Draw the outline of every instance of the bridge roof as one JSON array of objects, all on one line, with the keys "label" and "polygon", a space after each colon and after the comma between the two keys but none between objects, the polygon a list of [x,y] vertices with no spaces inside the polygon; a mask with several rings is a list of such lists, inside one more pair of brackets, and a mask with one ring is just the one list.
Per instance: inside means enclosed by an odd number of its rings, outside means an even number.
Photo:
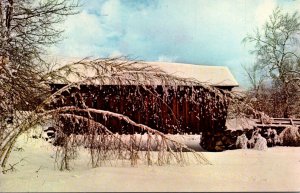
[{"label": "bridge roof", "polygon": [[[174,75],[181,78],[190,78],[207,85],[222,87],[238,87],[239,85],[230,71],[227,66],[213,66],[193,64],[180,63],[160,62],[137,62],[135,65],[139,67],[146,65],[159,69],[169,74]],[[76,71],[88,77],[92,77],[96,74],[93,69],[85,69],[84,64],[78,65]],[[64,77],[69,81],[72,82],[81,81],[80,77],[73,75],[69,74]],[[61,65],[72,62],[77,61],[73,59],[66,59],[58,61]],[[101,84],[106,85],[115,84],[113,80],[108,80]],[[55,83],[59,84],[64,82],[56,80],[50,81],[55,84]],[[154,84],[161,84],[156,81],[154,81]],[[96,85],[100,83],[95,82]],[[125,85],[127,83],[121,83]],[[84,61],[87,62],[89,61]],[[125,76],[127,75],[122,75]]]},{"label": "bridge roof", "polygon": [[158,62],[145,62],[147,63],[156,66],[161,69],[170,74],[171,74],[184,78],[193,78],[201,82],[206,83],[209,85],[216,86],[230,86],[235,87],[239,86],[238,82],[236,80],[228,68],[229,67],[223,66],[216,66],[200,65],[192,64],[180,63]]}]

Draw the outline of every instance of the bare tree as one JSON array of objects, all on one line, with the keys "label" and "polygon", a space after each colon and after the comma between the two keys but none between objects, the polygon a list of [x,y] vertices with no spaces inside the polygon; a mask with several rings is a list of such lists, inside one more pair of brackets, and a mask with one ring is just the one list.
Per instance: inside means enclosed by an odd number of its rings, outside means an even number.
[{"label": "bare tree", "polygon": [[[11,131],[6,122],[18,122],[19,117],[24,117],[21,110],[31,110],[36,108],[44,98],[50,95],[47,85],[43,84],[43,75],[50,65],[43,60],[43,55],[46,54],[46,48],[60,41],[63,30],[55,29],[55,25],[63,21],[66,16],[75,14],[78,3],[74,1],[60,0],[37,1],[33,0],[1,0],[0,3],[0,140],[2,143]],[[4,151],[1,148],[1,155]],[[18,113],[15,111],[19,109]]]},{"label": "bare tree", "polygon": [[64,20],[65,16],[75,14],[78,3],[74,1],[60,0],[39,1],[29,0],[2,0],[0,3],[0,87],[0,99],[1,119],[12,113],[10,109],[31,109],[39,103],[43,97],[46,91],[45,86],[40,84],[42,80],[41,73],[47,69],[49,64],[43,60],[43,56],[46,52],[47,47],[56,43],[61,40],[61,35],[63,31],[53,27]]},{"label": "bare tree", "polygon": [[[299,85],[299,81],[297,77],[299,77],[299,59],[300,53],[299,46],[300,24],[300,18],[298,13],[294,12],[293,14],[283,13],[280,8],[276,8],[265,24],[262,30],[257,29],[255,34],[246,36],[243,41],[250,43],[254,43],[254,49],[250,52],[256,55],[257,61],[252,70],[259,70],[260,72],[267,71],[267,76],[271,86],[270,90],[276,91],[276,93],[269,92],[276,98],[269,97],[275,104],[271,107],[276,107],[279,109],[273,109],[278,112],[272,115],[288,117],[292,116],[292,112],[296,109],[292,109],[293,104],[299,100],[298,91]],[[250,81],[253,83],[254,79],[253,72],[249,69],[247,69]],[[258,89],[257,85],[255,89]]]}]

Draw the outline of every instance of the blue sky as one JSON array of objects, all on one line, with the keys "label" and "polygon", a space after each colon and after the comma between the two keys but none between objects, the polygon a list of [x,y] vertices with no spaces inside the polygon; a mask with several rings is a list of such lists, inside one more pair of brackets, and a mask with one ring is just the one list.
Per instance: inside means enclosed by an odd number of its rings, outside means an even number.
[{"label": "blue sky", "polygon": [[261,27],[276,6],[280,6],[286,11],[292,12],[297,10],[300,11],[300,0],[82,0],[83,5],[79,14],[68,18],[62,26],[65,29],[64,40],[56,46],[51,49],[51,53],[58,56],[67,57],[109,57],[125,55],[145,61],[161,61],[211,65],[219,65],[228,66],[242,87],[247,87],[248,83],[242,65],[251,65],[254,61],[254,57],[249,54],[250,45],[245,45],[241,43],[242,39],[249,33],[253,32],[256,27]]}]

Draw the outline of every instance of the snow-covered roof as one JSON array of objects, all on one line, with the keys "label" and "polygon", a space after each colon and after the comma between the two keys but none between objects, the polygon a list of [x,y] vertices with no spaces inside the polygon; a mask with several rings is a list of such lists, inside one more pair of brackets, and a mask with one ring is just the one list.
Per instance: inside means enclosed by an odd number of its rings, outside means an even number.
[{"label": "snow-covered roof", "polygon": [[[134,64],[138,66],[145,65],[149,65],[155,68],[159,68],[169,74],[177,76],[177,77],[194,79],[198,81],[212,86],[235,87],[239,86],[238,82],[237,82],[228,68],[224,66],[215,66],[201,65],[181,63],[159,62],[142,62]],[[78,67],[77,71],[84,74],[89,77],[93,77],[96,73],[92,70],[86,69],[82,66]],[[70,74],[65,78],[72,82],[78,81],[81,79],[77,76],[74,76]],[[60,64],[65,64],[70,62],[79,61],[74,59],[66,60],[60,60]],[[103,84],[115,84],[110,80]],[[59,81],[55,81],[54,79],[53,83],[62,83]],[[160,84],[155,82],[154,84]]]},{"label": "snow-covered roof", "polygon": [[239,85],[230,71],[227,66],[214,66],[200,65],[190,64],[180,63],[158,62],[145,62],[148,64],[158,67],[168,73],[171,74],[184,78],[193,78],[201,82],[206,83],[213,86],[230,86],[235,87],[239,86]]}]

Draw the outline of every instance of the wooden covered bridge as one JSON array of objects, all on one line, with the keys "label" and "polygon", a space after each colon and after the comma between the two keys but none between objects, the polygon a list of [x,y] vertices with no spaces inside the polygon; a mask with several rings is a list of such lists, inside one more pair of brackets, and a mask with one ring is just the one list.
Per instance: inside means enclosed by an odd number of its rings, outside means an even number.
[{"label": "wooden covered bridge", "polygon": [[[227,114],[227,108],[228,104],[225,97],[221,97],[203,86],[185,85],[135,85],[119,84],[117,85],[108,83],[106,84],[88,84],[80,85],[80,88],[72,88],[70,92],[63,92],[64,100],[57,100],[57,102],[52,104],[53,107],[68,106],[72,105],[79,106],[76,103],[76,97],[82,97],[89,108],[100,109],[122,114],[127,116],[134,121],[148,126],[164,133],[176,134],[177,133],[198,134],[202,133],[202,135],[211,138],[213,133],[219,130],[225,130],[225,126]],[[230,90],[239,85],[227,67],[219,66],[207,66],[177,63],[155,62],[148,62],[147,64],[161,69],[170,74],[183,78],[191,78],[215,87],[219,89],[223,95],[222,90]],[[121,134],[131,134],[136,132],[135,127],[115,118],[102,116],[94,114],[94,119],[107,127],[113,132]],[[55,82],[50,85],[53,92],[63,87],[64,83]],[[214,151],[214,144],[202,144],[206,149]]]}]

